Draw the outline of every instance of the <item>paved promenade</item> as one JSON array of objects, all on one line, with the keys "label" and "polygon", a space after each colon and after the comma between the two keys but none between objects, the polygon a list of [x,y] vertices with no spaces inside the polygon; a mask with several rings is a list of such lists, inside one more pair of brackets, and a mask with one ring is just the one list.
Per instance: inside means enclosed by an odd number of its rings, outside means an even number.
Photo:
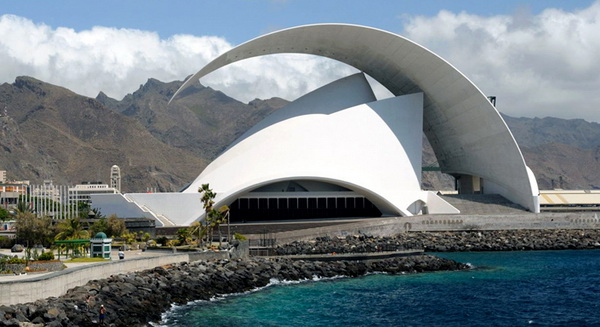
[{"label": "paved promenade", "polygon": [[[30,273],[18,275],[0,275],[0,283],[17,280],[21,280],[36,279],[43,276],[55,273],[53,272],[33,272],[35,273]],[[67,269],[72,268],[84,267],[86,266],[93,265],[108,264],[112,262],[119,261],[118,256],[118,250],[113,250],[111,256],[113,261],[97,262],[64,262]],[[131,260],[135,258],[152,257],[166,255],[170,254],[167,252],[144,252],[140,250],[134,250],[130,251],[125,251],[126,256],[124,260]],[[17,253],[13,253],[8,249],[0,249],[0,254],[12,256],[16,255],[21,258],[24,256],[24,252]]]},{"label": "paved promenade", "polygon": [[79,263],[67,264],[69,268],[58,272],[25,274],[16,276],[14,275],[0,276],[0,305],[4,305],[29,302],[44,298],[61,296],[68,290],[74,287],[86,284],[90,280],[106,278],[111,275],[139,271],[152,268],[186,261],[190,261],[190,254],[182,253],[139,253],[132,251],[128,251],[124,260],[113,260],[105,262]]}]

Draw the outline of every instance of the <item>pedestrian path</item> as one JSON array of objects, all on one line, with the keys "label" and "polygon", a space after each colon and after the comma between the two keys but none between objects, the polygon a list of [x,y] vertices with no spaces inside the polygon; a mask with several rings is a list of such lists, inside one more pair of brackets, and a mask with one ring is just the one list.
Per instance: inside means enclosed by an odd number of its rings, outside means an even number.
[{"label": "pedestrian path", "polygon": [[[32,279],[51,274],[56,272],[34,272],[32,273],[26,273],[17,275],[11,274],[0,274],[0,283],[12,281],[20,281]],[[66,267],[64,271],[68,269],[95,264],[110,263],[110,262],[119,261],[118,252],[119,251],[115,250],[111,253],[112,260],[87,262],[67,262],[63,261],[63,263]],[[140,250],[132,250],[130,251],[125,251],[125,260],[143,257],[152,257],[164,255],[168,253],[158,252],[144,252]],[[0,249],[0,254],[4,255],[13,256],[15,255],[22,259],[24,253],[13,253],[8,249]]]}]

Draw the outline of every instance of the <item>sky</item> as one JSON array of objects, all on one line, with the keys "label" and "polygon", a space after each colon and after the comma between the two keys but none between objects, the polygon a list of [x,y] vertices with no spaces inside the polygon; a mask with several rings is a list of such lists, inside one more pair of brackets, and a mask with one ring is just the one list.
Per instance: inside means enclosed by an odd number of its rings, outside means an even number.
[{"label": "sky", "polygon": [[[429,1],[378,0],[368,1],[338,0],[203,1],[181,0],[162,1],[154,0],[58,0],[54,1],[0,0],[0,83],[13,83],[16,77],[25,75],[68,88],[79,94],[94,97],[101,91],[118,100],[135,91],[151,77],[166,82],[185,79],[222,53],[242,43],[266,33],[299,25],[319,23],[352,23],[383,29],[406,37],[424,46],[444,58],[462,72],[486,94],[497,96],[498,111],[517,117],[555,117],[600,122],[600,0],[557,0],[535,1],[501,0],[481,1],[477,0]],[[354,68],[326,58],[304,55],[274,55],[240,61],[204,77],[200,82],[244,102],[276,96],[291,100],[327,83],[356,72]],[[377,96],[384,97],[390,95],[380,86],[375,85]]]}]

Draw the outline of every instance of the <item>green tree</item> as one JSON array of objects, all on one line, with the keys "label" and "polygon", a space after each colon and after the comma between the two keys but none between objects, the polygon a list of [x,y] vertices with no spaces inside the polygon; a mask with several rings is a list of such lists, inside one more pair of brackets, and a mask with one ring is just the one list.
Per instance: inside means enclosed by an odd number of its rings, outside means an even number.
[{"label": "green tree", "polygon": [[8,210],[4,209],[5,208],[0,207],[0,221],[4,221],[9,219],[11,216]]},{"label": "green tree", "polygon": [[223,206],[217,209],[212,209],[208,214],[209,218],[209,233],[212,235],[215,229],[218,231],[219,237],[219,248],[222,244],[222,239],[223,239],[221,230],[220,225],[227,222],[229,211],[229,206]]},{"label": "green tree", "polygon": [[51,218],[47,217],[38,218],[36,215],[31,212],[17,212],[16,219],[17,239],[31,246],[37,244],[50,245],[54,238],[55,232]]},{"label": "green tree", "polygon": [[79,219],[80,218],[71,218],[60,222],[57,227],[58,233],[55,237],[56,240],[61,240],[84,239],[89,239],[89,232],[83,229],[83,225]]},{"label": "green tree", "polygon": [[120,237],[127,232],[127,231],[124,220],[123,219],[119,219],[116,215],[112,214],[107,220],[107,223],[108,227],[106,232],[107,236],[114,238]]},{"label": "green tree", "polygon": [[125,231],[120,237],[125,241],[125,244],[133,244],[136,240],[137,235],[133,232],[129,232]]},{"label": "green tree", "polygon": [[189,228],[182,228],[177,231],[177,237],[180,245],[183,245],[190,244],[192,240],[192,237],[191,232]]},{"label": "green tree", "polygon": [[201,222],[197,221],[195,222],[194,222],[188,227],[191,235],[192,239],[197,240],[199,246],[200,245],[201,245],[204,235],[206,231],[203,226]]},{"label": "green tree", "polygon": [[77,209],[79,218],[83,219],[87,219],[91,210],[92,210],[89,203],[84,201],[81,201],[77,202]]},{"label": "green tree", "polygon": [[27,197],[23,195],[20,195],[17,203],[16,212],[33,212],[40,213],[46,211],[51,211],[55,208],[58,208],[59,203],[49,198],[41,197]]},{"label": "green tree", "polygon": [[222,237],[220,227],[221,224],[226,222],[229,214],[229,206],[223,206],[217,209],[213,208],[215,198],[217,194],[211,190],[209,184],[203,184],[198,191],[202,194],[201,201],[206,213],[203,223],[199,225],[199,229],[205,229],[204,233],[200,232],[199,234],[205,234],[209,245],[212,241],[215,228],[219,231],[219,246],[221,246]]},{"label": "green tree", "polygon": [[151,238],[151,237],[150,233],[141,231],[139,231],[138,234],[137,239],[140,241],[144,242],[148,242]]},{"label": "green tree", "polygon": [[28,202],[23,199],[21,195],[17,203],[17,206],[15,210],[17,214],[21,213],[25,213],[32,212],[31,207]]},{"label": "green tree", "polygon": [[95,219],[106,218],[105,215],[102,214],[100,209],[98,208],[93,208],[90,210],[94,213],[94,217]]},{"label": "green tree", "polygon": [[90,235],[93,236],[100,232],[103,232],[108,235],[107,230],[108,232],[108,224],[106,218],[102,218],[97,220],[90,226]]}]

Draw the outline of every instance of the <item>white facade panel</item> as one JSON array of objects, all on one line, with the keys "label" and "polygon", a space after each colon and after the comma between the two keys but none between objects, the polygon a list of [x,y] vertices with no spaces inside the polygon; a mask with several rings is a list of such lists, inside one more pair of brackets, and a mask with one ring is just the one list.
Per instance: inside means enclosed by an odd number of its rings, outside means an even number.
[{"label": "white facade panel", "polygon": [[228,204],[240,196],[254,189],[277,181],[299,179],[324,181],[343,186],[367,197],[385,213],[395,215],[412,215],[406,208],[420,196],[420,187],[422,144],[422,93],[367,103],[345,108],[338,106],[322,106],[323,103],[333,103],[327,97],[334,96],[346,99],[354,98],[358,103],[373,99],[372,93],[357,97],[368,84],[363,75],[359,74],[330,84],[303,97],[266,119],[240,138],[234,145],[210,164],[185,192],[196,192],[202,184],[208,183],[215,192],[220,195],[216,205]]}]

